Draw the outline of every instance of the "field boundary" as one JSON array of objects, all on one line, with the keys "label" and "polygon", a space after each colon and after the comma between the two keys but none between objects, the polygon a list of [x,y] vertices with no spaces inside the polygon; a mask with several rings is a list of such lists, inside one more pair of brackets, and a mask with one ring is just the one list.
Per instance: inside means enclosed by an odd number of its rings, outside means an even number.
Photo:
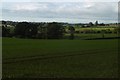
[{"label": "field boundary", "polygon": [[104,38],[95,38],[83,39],[84,40],[100,40],[111,39],[120,39],[120,37],[108,37]]}]

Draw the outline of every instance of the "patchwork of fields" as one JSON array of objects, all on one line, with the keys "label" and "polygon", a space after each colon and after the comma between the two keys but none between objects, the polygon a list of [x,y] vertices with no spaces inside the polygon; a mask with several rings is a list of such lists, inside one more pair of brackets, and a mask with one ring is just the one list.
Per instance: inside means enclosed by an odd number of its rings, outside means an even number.
[{"label": "patchwork of fields", "polygon": [[116,78],[118,73],[118,62],[117,58],[118,52],[118,41],[117,39],[103,40],[49,40],[29,39],[25,39],[7,38],[3,38],[2,46],[3,52],[3,74],[3,78],[13,78],[11,77],[18,78],[39,78],[48,77],[57,78],[83,78]]}]

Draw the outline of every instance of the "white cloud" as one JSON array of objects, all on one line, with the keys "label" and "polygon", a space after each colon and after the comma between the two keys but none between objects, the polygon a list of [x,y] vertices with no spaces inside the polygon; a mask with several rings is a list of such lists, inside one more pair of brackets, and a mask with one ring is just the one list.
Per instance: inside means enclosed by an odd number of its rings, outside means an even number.
[{"label": "white cloud", "polygon": [[29,11],[33,10],[37,10],[39,8],[31,4],[23,5],[24,4],[20,5],[16,5],[15,8],[16,6],[15,10],[31,10]]},{"label": "white cloud", "polygon": [[86,8],[90,8],[94,7],[95,3],[93,2],[85,2],[84,8],[85,7]]},{"label": "white cloud", "polygon": [[43,10],[47,8],[46,4],[32,3],[27,2],[29,3],[24,2],[26,3],[16,3],[14,6],[13,4],[11,10],[24,11],[30,11]]}]

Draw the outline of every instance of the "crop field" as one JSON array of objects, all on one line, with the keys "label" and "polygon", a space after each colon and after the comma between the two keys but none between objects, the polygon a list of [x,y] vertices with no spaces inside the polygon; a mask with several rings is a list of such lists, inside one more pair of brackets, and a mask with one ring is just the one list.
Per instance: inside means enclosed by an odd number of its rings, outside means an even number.
[{"label": "crop field", "polygon": [[3,70],[2,74],[3,78],[117,78],[118,76],[118,50],[118,40],[116,39],[110,39],[104,40],[106,39],[98,40],[69,40],[65,39],[61,40],[51,40],[27,39],[7,38],[3,38],[2,41],[2,47],[3,55],[2,53],[3,62],[3,66],[2,70]]}]

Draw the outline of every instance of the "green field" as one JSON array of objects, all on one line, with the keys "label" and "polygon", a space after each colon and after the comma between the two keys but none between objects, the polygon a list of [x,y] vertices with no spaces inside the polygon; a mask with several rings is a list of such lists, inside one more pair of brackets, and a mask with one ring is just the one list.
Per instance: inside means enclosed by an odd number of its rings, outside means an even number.
[{"label": "green field", "polygon": [[102,78],[115,78],[119,76],[117,74],[118,70],[117,54],[118,52],[118,41],[117,39],[103,40],[45,40],[25,39],[7,38],[3,38],[2,46],[3,54],[3,75],[2,73],[3,78],[41,78],[45,77],[58,78]]}]

